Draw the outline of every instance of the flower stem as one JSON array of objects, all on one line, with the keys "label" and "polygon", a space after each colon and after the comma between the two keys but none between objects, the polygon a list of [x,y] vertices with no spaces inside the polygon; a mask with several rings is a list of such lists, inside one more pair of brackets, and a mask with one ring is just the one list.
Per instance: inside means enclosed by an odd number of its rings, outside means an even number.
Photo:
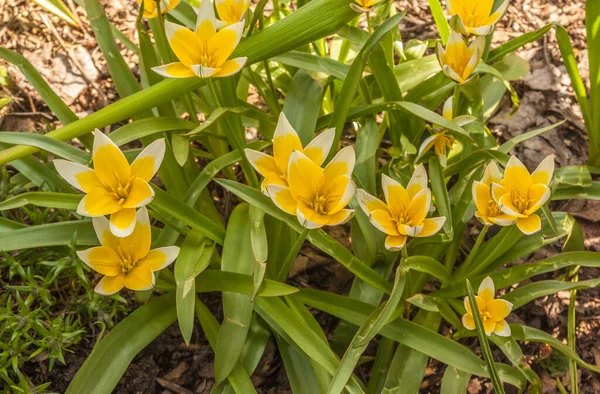
[{"label": "flower stem", "polygon": [[468,269],[478,251],[478,250],[483,242],[486,235],[489,229],[489,226],[484,226],[479,235],[477,239],[475,244],[471,250],[467,258],[463,264],[461,268],[463,272],[467,272]]},{"label": "flower stem", "polygon": [[408,252],[406,244],[402,249],[402,260],[406,260],[408,257]]},{"label": "flower stem", "polygon": [[293,263],[309,232],[309,228],[304,228],[302,232],[299,235],[289,252],[284,262],[283,263],[277,276],[277,280],[281,282],[285,281],[293,264]]}]

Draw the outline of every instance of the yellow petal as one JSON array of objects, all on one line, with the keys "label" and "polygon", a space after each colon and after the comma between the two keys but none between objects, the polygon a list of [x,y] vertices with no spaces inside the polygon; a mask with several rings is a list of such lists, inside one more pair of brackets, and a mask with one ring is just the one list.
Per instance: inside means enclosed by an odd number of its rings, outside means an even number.
[{"label": "yellow petal", "polygon": [[491,187],[491,183],[500,183],[502,176],[498,167],[495,161],[491,161],[486,167],[481,183],[485,184]]},{"label": "yellow petal", "polygon": [[469,314],[466,314],[462,316],[462,322],[463,326],[469,330],[475,330],[476,328],[473,316]]},{"label": "yellow petal", "polygon": [[330,214],[336,213],[345,207],[350,201],[354,195],[356,190],[355,183],[349,175],[344,175],[333,179],[333,180],[328,188],[326,184],[325,194],[327,198],[325,205],[325,210]]},{"label": "yellow petal", "polygon": [[541,230],[541,220],[540,216],[536,214],[529,215],[531,216],[521,218],[517,218],[516,221],[517,226],[524,234],[529,235],[533,234]]},{"label": "yellow petal", "polygon": [[170,78],[187,78],[197,76],[190,67],[180,62],[175,62],[164,65],[153,67],[152,70],[158,74],[165,77]]},{"label": "yellow petal", "polygon": [[250,149],[244,149],[245,153],[248,160],[255,170],[265,177],[269,174],[274,174],[278,175],[282,174],[277,166],[273,157],[266,154],[262,152]]},{"label": "yellow petal", "polygon": [[154,176],[158,170],[162,162],[165,152],[165,142],[164,138],[156,140],[146,147],[136,158],[131,165],[131,176],[138,177],[147,182],[149,182]]},{"label": "yellow petal", "polygon": [[151,202],[154,196],[154,191],[146,181],[138,177],[136,177],[131,181],[129,193],[126,200],[123,204],[123,208],[137,208],[146,205]]},{"label": "yellow petal", "polygon": [[148,213],[145,207],[141,207],[136,214],[136,220],[134,229],[130,235],[122,238],[120,238],[120,247],[125,257],[126,258],[131,261],[138,261],[146,257],[150,250],[151,242],[151,228]]},{"label": "yellow petal", "polygon": [[293,197],[297,200],[302,199],[306,201],[314,201],[319,194],[325,182],[324,170],[303,154],[298,151],[294,151],[290,157],[288,175],[289,189]]},{"label": "yellow petal", "polygon": [[214,34],[207,42],[207,52],[212,56],[212,63],[205,65],[210,66],[221,67],[232,53],[240,41],[244,28],[244,22],[240,22],[226,27]]},{"label": "yellow petal", "polygon": [[110,223],[108,219],[103,216],[98,217],[94,217],[92,220],[93,227],[95,231],[96,235],[102,246],[108,247],[114,250],[118,249],[120,245],[120,238],[114,236],[110,230]]},{"label": "yellow petal", "polygon": [[229,60],[225,61],[220,67],[218,71],[212,76],[216,77],[226,77],[234,74],[238,72],[243,68],[247,61],[247,57],[240,57]]},{"label": "yellow petal", "polygon": [[[480,313],[485,309],[486,302],[483,298],[479,296],[475,296],[475,299],[479,309]],[[467,298],[466,296],[464,299],[464,306],[466,310],[469,315],[473,315],[468,296]]]},{"label": "yellow petal", "polygon": [[369,194],[363,189],[359,189],[357,192],[357,198],[358,202],[364,213],[368,216],[372,212],[377,209],[382,210],[390,214],[388,206],[384,202],[373,196]]},{"label": "yellow petal", "polygon": [[124,286],[125,280],[125,274],[120,273],[116,276],[110,277],[108,276],[104,276],[97,285],[94,290],[97,293],[103,295],[109,295],[114,294],[121,290]]},{"label": "yellow petal", "polygon": [[333,214],[330,214],[327,216],[328,218],[327,226],[334,226],[343,224],[349,221],[354,213],[354,209],[343,209]]},{"label": "yellow petal", "polygon": [[81,191],[88,192],[94,188],[101,188],[105,186],[101,183],[93,169],[79,164],[64,160],[56,159],[53,163],[58,173],[71,185]]},{"label": "yellow petal", "polygon": [[487,302],[493,299],[494,299],[495,291],[494,283],[490,276],[484,278],[480,285],[478,289],[478,296],[480,297]]},{"label": "yellow petal", "polygon": [[119,181],[123,186],[127,183],[130,177],[130,167],[125,157],[118,147],[105,135],[100,130],[96,129],[94,133],[93,156],[93,163],[96,174],[102,183],[114,189],[118,187]]},{"label": "yellow petal", "polygon": [[516,156],[511,156],[505,170],[503,185],[507,193],[513,193],[514,190],[522,196],[526,197],[529,189],[532,184],[531,176],[526,168],[521,161],[516,158]]},{"label": "yellow petal", "polygon": [[443,111],[442,113],[443,117],[449,120],[453,120],[453,96],[450,96],[445,102],[443,107]]},{"label": "yellow petal", "polygon": [[437,217],[431,218],[424,219],[422,228],[420,232],[416,234],[416,237],[426,237],[434,235],[442,228],[446,220],[446,217]]},{"label": "yellow petal", "polygon": [[488,216],[488,205],[491,198],[491,188],[486,184],[481,182],[475,181],[472,186],[472,196],[478,211],[481,215]]},{"label": "yellow petal", "polygon": [[93,188],[84,197],[78,205],[77,212],[82,215],[91,217],[111,214],[120,210],[121,208],[113,194],[105,189],[101,188]]},{"label": "yellow petal", "polygon": [[289,214],[296,215],[297,204],[288,187],[277,185],[267,185],[267,191],[272,200],[280,209]]},{"label": "yellow petal", "polygon": [[484,329],[487,336],[490,336],[491,334],[494,330],[496,326],[496,322],[495,321],[491,319],[486,319],[488,320],[484,320],[483,323]]},{"label": "yellow petal", "polygon": [[405,235],[388,235],[385,240],[385,246],[387,250],[394,251],[398,251],[402,249],[405,245],[407,238]]},{"label": "yellow petal", "polygon": [[116,251],[106,246],[98,246],[100,247],[95,247],[85,250],[77,252],[78,257],[87,265],[94,270],[102,275],[115,276],[121,273],[122,267],[120,258]]},{"label": "yellow petal", "polygon": [[494,333],[499,336],[503,337],[507,337],[511,335],[511,330],[509,324],[504,320],[496,322],[496,323],[494,330]]},{"label": "yellow petal", "polygon": [[290,156],[294,150],[302,151],[302,144],[296,132],[283,112],[281,111],[273,139],[273,153],[276,164],[282,174],[287,174]]},{"label": "yellow petal", "polygon": [[242,0],[216,0],[215,4],[220,21],[221,20],[228,23],[235,23],[240,21],[243,17],[250,5],[250,1]]},{"label": "yellow petal", "polygon": [[215,34],[216,30],[216,20],[213,7],[212,1],[202,1],[198,10],[198,14],[195,31],[197,36],[203,40],[207,40]]},{"label": "yellow petal", "polygon": [[525,212],[525,215],[530,215],[536,212],[540,208],[549,200],[551,193],[550,187],[540,183],[532,185],[530,189],[529,188],[528,199],[529,199],[528,208]]},{"label": "yellow petal", "polygon": [[330,128],[317,136],[305,147],[303,153],[319,166],[322,164],[328,155],[332,146],[335,135],[335,128]]},{"label": "yellow petal", "polygon": [[140,260],[138,264],[142,264],[147,265],[154,271],[158,271],[170,265],[177,257],[180,251],[179,247],[175,246],[169,246],[151,250],[144,259]]},{"label": "yellow petal", "polygon": [[418,226],[422,224],[430,210],[431,198],[431,191],[428,189],[423,189],[417,193],[411,201],[407,209],[407,214],[408,218],[412,221],[411,226]]},{"label": "yellow petal", "polygon": [[325,178],[330,181],[337,177],[341,175],[351,175],[354,169],[355,163],[355,154],[353,146],[348,146],[343,148],[339,151],[325,168],[324,172],[325,174]]},{"label": "yellow petal", "polygon": [[501,199],[507,192],[503,185],[493,182],[491,184],[491,195],[493,199],[497,204]]},{"label": "yellow petal", "polygon": [[503,195],[498,202],[498,205],[503,212],[508,215],[518,218],[522,218],[527,217],[519,209],[514,203],[511,199],[511,194],[507,194]]},{"label": "yellow petal", "polygon": [[398,216],[403,216],[405,212],[410,204],[410,198],[408,193],[402,185],[396,181],[384,174],[382,176],[382,187],[387,204],[391,212]]},{"label": "yellow petal", "polygon": [[125,281],[125,287],[132,290],[137,291],[147,290],[153,287],[155,278],[152,270],[149,265],[139,264],[126,274]]},{"label": "yellow petal", "polygon": [[426,171],[424,166],[421,164],[416,167],[416,168],[407,185],[406,190],[408,194],[410,199],[413,199],[419,192],[427,187],[428,183],[428,179]]},{"label": "yellow petal", "polygon": [[[177,58],[185,67],[189,68],[193,65],[202,64],[202,52],[200,52],[205,45],[198,35],[187,28],[167,21],[165,21],[165,28],[170,45]],[[173,65],[170,69],[167,67],[164,72],[172,72],[176,74],[185,73],[184,67]]]},{"label": "yellow petal", "polygon": [[322,227],[328,224],[329,220],[328,215],[324,215],[319,213],[315,211],[305,203],[300,200],[297,205],[297,209],[296,214],[298,220],[303,227],[310,229],[314,229]]},{"label": "yellow petal", "polygon": [[369,214],[369,218],[371,222],[376,228],[385,233],[389,235],[400,235],[397,228],[396,224],[393,220],[388,210],[376,209]]},{"label": "yellow petal", "polygon": [[505,319],[510,313],[513,307],[513,304],[505,300],[501,299],[495,299],[488,301],[486,305],[486,309],[490,314],[493,320],[497,321],[501,321]]},{"label": "yellow petal", "polygon": [[110,219],[110,229],[113,234],[118,237],[125,237],[131,234],[135,228],[136,218],[136,210],[133,208],[124,208],[119,211],[111,214]]},{"label": "yellow petal", "polygon": [[503,213],[497,216],[493,217],[488,217],[489,221],[493,224],[495,224],[501,226],[508,226],[514,224],[516,218],[512,216]]}]

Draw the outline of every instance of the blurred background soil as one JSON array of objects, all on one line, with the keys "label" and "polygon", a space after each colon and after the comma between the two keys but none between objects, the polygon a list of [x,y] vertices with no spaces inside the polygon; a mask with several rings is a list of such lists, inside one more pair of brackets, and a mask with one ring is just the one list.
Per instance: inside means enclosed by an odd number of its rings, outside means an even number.
[{"label": "blurred background soil", "polygon": [[[118,100],[118,96],[83,10],[75,6],[84,28],[74,28],[27,0],[0,0],[0,46],[11,49],[25,56],[36,67],[65,102],[82,118]],[[519,145],[515,153],[532,169],[548,154],[555,153],[558,166],[585,164],[587,160],[587,140],[580,111],[560,56],[552,29],[546,36],[522,49],[518,54],[530,61],[531,70],[524,80],[514,83],[522,103],[513,117],[508,117],[511,107],[510,100],[506,99],[489,122],[489,126],[501,141],[566,119],[565,123],[556,129]],[[199,327],[195,328],[191,346],[185,347],[176,324],[161,335],[132,362],[115,393],[208,393],[213,385],[212,352]],[[540,28],[551,22],[557,22],[566,27],[573,43],[576,59],[584,80],[588,83],[584,4],[578,0],[512,0],[507,13],[496,30],[493,41],[495,46],[511,38]],[[46,132],[60,125],[16,67],[0,60],[0,65],[8,69],[8,83],[0,84],[0,95],[14,100],[0,111],[0,131]],[[314,247],[304,246],[293,269],[293,284],[347,294],[353,276]],[[587,362],[600,366],[600,289],[577,292],[577,351]],[[518,310],[513,319],[550,333],[561,340],[565,340],[569,292],[560,292],[557,296],[544,297]],[[58,364],[50,371],[39,357],[27,365],[26,373],[35,384],[52,381],[51,391],[63,392],[96,341],[96,336],[88,335],[72,352],[66,354],[66,365]],[[252,379],[259,393],[289,393],[290,388],[275,345],[271,341]],[[568,211],[576,217],[584,232],[587,250],[600,251],[600,201],[555,202],[555,209]],[[404,38],[437,38],[436,28],[425,0],[395,1],[399,9],[409,11],[400,26]],[[545,393],[558,393],[553,373],[564,373],[563,361],[539,344],[525,344],[524,350],[531,365],[542,378]],[[105,10],[110,21],[130,39],[137,43],[135,24],[138,6],[134,0],[104,0]],[[422,386],[421,393],[438,393],[444,366],[432,359]],[[600,393],[600,376],[580,370],[581,393]],[[468,389],[469,393],[491,392],[490,382],[473,378]],[[137,71],[138,57],[121,44],[121,52],[132,70]],[[202,297],[220,319],[220,296],[213,294]],[[522,261],[535,261],[556,253],[558,247],[554,246],[539,251]],[[327,334],[332,332],[338,320],[319,314]],[[580,271],[580,280],[599,277],[599,269],[586,268]],[[335,228],[333,235],[348,246],[349,229]],[[363,376],[369,376],[370,363],[356,371]],[[563,384],[568,384],[568,376],[561,376]],[[496,360],[506,361],[498,351]]]}]

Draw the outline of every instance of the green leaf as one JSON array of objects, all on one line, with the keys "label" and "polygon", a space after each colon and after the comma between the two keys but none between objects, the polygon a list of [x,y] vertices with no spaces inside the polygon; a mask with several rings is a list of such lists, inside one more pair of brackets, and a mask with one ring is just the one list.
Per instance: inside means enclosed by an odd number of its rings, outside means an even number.
[{"label": "green leaf", "polygon": [[591,280],[575,282],[567,282],[550,280],[531,283],[518,288],[508,293],[503,298],[513,303],[513,310],[515,310],[538,298],[548,295],[558,293],[559,291],[572,290],[591,289],[600,285],[600,279],[594,279],[596,280]]},{"label": "green leaf", "polygon": [[519,345],[513,337],[500,337],[495,335],[490,337],[490,340],[496,344],[509,359],[513,365],[521,371],[525,377],[531,384],[528,391],[533,394],[542,394],[542,383],[540,379],[529,365]]},{"label": "green leaf", "polygon": [[439,32],[442,44],[445,45],[450,34],[450,29],[445,15],[439,0],[428,0],[429,7],[430,9],[437,27],[438,32]]},{"label": "green leaf", "polygon": [[67,388],[66,393],[71,394],[87,393],[92,394],[110,394],[135,356],[176,320],[175,296],[171,293],[157,298],[135,310],[118,324],[96,345]]},{"label": "green leaf", "polygon": [[554,180],[560,187],[564,187],[564,185],[572,186],[587,187],[592,186],[592,177],[589,168],[586,166],[565,166],[557,169],[554,174]]},{"label": "green leaf", "polygon": [[297,51],[292,51],[275,57],[271,60],[278,62],[282,64],[302,69],[308,72],[319,73],[323,73],[334,77],[341,80],[345,79],[350,67],[345,64],[330,58],[313,55],[309,53]]},{"label": "green leaf", "polygon": [[267,234],[264,221],[264,217],[265,213],[254,206],[250,206],[249,213],[250,217],[251,231],[250,235],[252,250],[254,258],[253,283],[253,291],[251,297],[252,301],[254,299],[264,279],[266,271],[266,262],[268,258],[268,243]]},{"label": "green leaf", "polygon": [[509,140],[499,147],[498,151],[508,154],[516,145],[520,143],[528,140],[534,137],[542,134],[552,130],[563,124],[567,120],[563,120],[549,126],[528,132],[519,135]]},{"label": "green leaf", "polygon": [[320,82],[314,79],[304,71],[301,70],[296,72],[289,87],[283,109],[283,111],[290,123],[297,133],[304,147],[313,139],[314,132],[321,106],[324,89]]},{"label": "green leaf", "polygon": [[[398,318],[386,326],[380,331],[380,335],[385,336],[438,360],[443,363],[471,374],[489,377],[485,363],[468,349],[460,344],[435,332],[402,318]],[[346,297],[312,289],[301,289],[298,293],[292,296],[304,303],[336,317],[343,319],[356,325],[361,325],[374,309],[371,305]],[[500,376],[505,381],[520,388],[524,380],[519,372],[515,369],[502,364],[497,364]]]},{"label": "green leaf", "polygon": [[197,230],[202,234],[221,245],[223,244],[225,232],[221,225],[214,222],[199,212],[191,208],[156,186],[152,185],[155,195],[150,205],[152,209],[157,211],[162,215],[172,216],[174,218]]},{"label": "green leaf", "polygon": [[[215,351],[214,373],[217,384],[225,380],[238,362],[247,337],[252,315],[252,302],[250,296],[231,292],[223,292],[222,296],[223,302],[223,322],[219,330]],[[222,271],[250,275],[254,272],[254,256],[252,250],[249,208],[248,204],[243,203],[236,206],[229,218],[225,240],[223,244],[223,251],[221,267]]]},{"label": "green leaf", "polygon": [[91,155],[68,144],[43,135],[31,133],[2,131],[0,135],[0,142],[14,145],[19,144],[24,145],[33,146],[54,154],[63,158],[80,164],[87,165],[91,160]]},{"label": "green leaf", "polygon": [[76,210],[78,205],[82,198],[82,195],[66,193],[40,192],[27,192],[22,194],[11,197],[1,202],[0,203],[0,211],[15,209],[31,204],[36,206],[63,209]]},{"label": "green leaf", "polygon": [[181,333],[187,345],[189,345],[193,329],[196,291],[196,277],[207,268],[214,250],[215,244],[205,239],[207,238],[195,230],[191,230],[184,240],[174,268],[174,275],[177,287],[176,294],[177,317]]},{"label": "green leaf", "polygon": [[122,126],[109,134],[109,138],[116,144],[120,146],[139,139],[159,133],[163,133],[173,131],[184,131],[193,129],[197,126],[195,123],[176,117],[158,117],[154,118],[140,119]]},{"label": "green leaf", "polygon": [[453,367],[447,367],[442,378],[441,389],[440,394],[466,394],[467,390],[467,386],[471,378],[471,374],[465,372]]},{"label": "green leaf", "polygon": [[[354,61],[348,72],[338,96],[338,98],[335,104],[335,108],[329,123],[330,127],[336,128],[336,135],[332,146],[337,147],[341,137],[346,118],[355,94],[360,82],[365,65],[371,52],[378,44],[381,39],[392,29],[397,25],[405,14],[397,14],[384,22],[367,40]],[[333,148],[329,155],[328,159],[332,158],[336,150]]]},{"label": "green leaf", "polygon": [[395,276],[394,285],[389,300],[379,308],[376,308],[361,326],[348,347],[333,378],[328,391],[329,394],[337,394],[341,393],[358,362],[360,357],[367,347],[369,343],[388,321],[398,305],[402,296],[406,282],[405,271],[398,269]]},{"label": "green leaf", "polygon": [[92,226],[91,220],[84,220],[58,223],[54,223],[28,227],[4,233],[0,239],[0,251],[10,251],[24,249],[30,249],[39,247],[60,246],[67,246],[71,244],[73,240],[73,234],[77,234],[77,245],[82,246],[93,246],[99,244],[97,237]]},{"label": "green leaf", "polygon": [[[202,293],[207,292],[232,292],[247,295],[251,295],[253,290],[253,277],[237,273],[215,270],[206,270],[197,276],[196,281],[196,292]],[[298,292],[298,289],[289,285],[271,280],[265,279],[257,294],[258,297],[275,297],[289,295]]]},{"label": "green leaf", "polygon": [[447,269],[441,263],[434,259],[430,257],[426,256],[410,256],[402,261],[401,269],[407,271],[412,269],[421,272],[427,273],[439,279],[442,283],[446,283],[450,281],[450,276]]},{"label": "green leaf", "polygon": [[594,181],[591,185],[586,187],[570,186],[563,187],[559,186],[556,191],[552,194],[551,199],[554,200],[586,199],[593,200],[600,200],[600,182]]},{"label": "green leaf", "polygon": [[[310,231],[307,238],[311,243],[326,253],[333,257],[358,277],[379,290],[389,293],[391,289],[390,284],[382,277],[373,270],[350,253],[344,246],[328,235],[322,229]],[[235,182],[227,180],[217,180],[218,183],[252,205],[257,207],[266,213],[284,222],[297,233],[301,233],[304,229],[298,222],[296,218],[282,211],[273,204],[271,199],[251,187]]]},{"label": "green leaf", "polygon": [[[216,346],[218,332],[220,328],[218,323],[208,308],[196,297],[196,314],[201,325],[204,333],[210,345],[214,350]],[[248,374],[242,365],[238,363],[228,377],[228,382],[236,393],[257,393],[250,379]]]}]

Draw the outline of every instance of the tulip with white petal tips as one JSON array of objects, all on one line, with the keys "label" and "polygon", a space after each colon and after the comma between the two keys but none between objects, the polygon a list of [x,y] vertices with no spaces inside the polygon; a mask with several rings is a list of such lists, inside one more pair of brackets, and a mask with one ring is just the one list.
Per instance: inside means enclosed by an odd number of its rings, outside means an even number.
[{"label": "tulip with white petal tips", "polygon": [[459,33],[466,35],[472,35],[485,36],[492,32],[494,26],[502,16],[508,7],[508,0],[503,1],[497,9],[493,11],[494,0],[449,0],[447,3],[448,12],[451,17],[450,26]]},{"label": "tulip with white petal tips", "polygon": [[169,21],[165,21],[165,27],[167,38],[172,49],[179,61],[153,68],[154,71],[163,76],[171,78],[186,78],[196,76],[203,78],[230,76],[240,71],[246,63],[247,58],[243,57],[228,59],[241,40],[244,29],[244,22],[235,23],[217,31],[218,22],[215,17],[212,2],[208,0],[203,0],[200,6],[196,27],[194,31]]},{"label": "tulip with white petal tips", "polygon": [[143,17],[149,19],[158,17],[159,8],[157,4],[160,4],[160,13],[162,14],[167,13],[172,10],[179,5],[181,0],[158,0],[160,1],[152,0],[137,0],[138,4],[142,5],[142,2],[144,8],[143,13]]},{"label": "tulip with white petal tips", "polygon": [[502,175],[496,163],[493,161],[488,164],[485,170],[483,177],[481,181],[475,181],[472,186],[472,193],[473,199],[477,208],[475,215],[484,225],[489,226],[495,225],[508,226],[514,224],[516,218],[503,212],[502,211],[492,196],[491,189],[493,183],[502,183]]},{"label": "tulip with white petal tips", "polygon": [[439,63],[443,71],[448,77],[461,84],[467,81],[481,60],[485,46],[485,37],[478,37],[468,45],[460,34],[452,31],[445,48],[438,42],[436,53]]},{"label": "tulip with white petal tips", "polygon": [[165,153],[165,139],[158,139],[146,147],[130,165],[121,150],[104,134],[97,128],[94,133],[93,156],[93,169],[79,164],[60,159],[54,160],[55,167],[59,174],[69,183],[86,194],[78,205],[77,213],[84,216],[95,217],[110,215],[110,228],[114,235],[121,237],[129,236],[135,227],[136,219],[136,209],[150,203],[154,197],[154,192],[149,183],[160,167]]},{"label": "tulip with white petal tips", "polygon": [[151,244],[151,229],[147,209],[143,206],[137,213],[137,218],[134,230],[129,236],[120,238],[115,237],[110,230],[108,220],[103,217],[92,218],[93,226],[101,245],[77,252],[80,259],[93,270],[104,275],[95,288],[96,293],[103,295],[110,295],[119,291],[124,287],[136,291],[141,291],[151,289],[155,282],[154,272],[161,270],[171,264],[178,257],[179,249],[176,245],[150,250]]},{"label": "tulip with white petal tips", "polygon": [[[475,297],[486,335],[490,336],[494,332],[497,336],[507,337],[511,335],[511,329],[505,318],[509,315],[513,308],[513,304],[503,299],[495,299],[495,290],[493,281],[490,277],[486,277],[482,282]],[[476,329],[473,313],[468,297],[464,297],[464,305],[467,313],[462,318],[462,322],[465,328],[472,330]]]},{"label": "tulip with white petal tips", "polygon": [[554,172],[554,155],[550,155],[543,160],[535,171],[531,174],[520,160],[513,155],[509,160],[506,166],[503,180],[491,184],[493,198],[503,212],[516,218],[517,227],[526,235],[533,234],[541,230],[541,217],[535,213],[550,199],[551,191],[549,186]]},{"label": "tulip with white petal tips", "polygon": [[395,251],[403,249],[408,237],[426,237],[434,235],[440,230],[446,221],[446,217],[427,218],[431,207],[431,190],[427,187],[428,181],[427,174],[422,163],[415,170],[406,188],[398,182],[386,175],[382,175],[382,188],[384,193],[385,203],[362,189],[358,189],[357,198],[362,209],[376,228],[388,235],[385,241],[385,246],[388,250]]}]

